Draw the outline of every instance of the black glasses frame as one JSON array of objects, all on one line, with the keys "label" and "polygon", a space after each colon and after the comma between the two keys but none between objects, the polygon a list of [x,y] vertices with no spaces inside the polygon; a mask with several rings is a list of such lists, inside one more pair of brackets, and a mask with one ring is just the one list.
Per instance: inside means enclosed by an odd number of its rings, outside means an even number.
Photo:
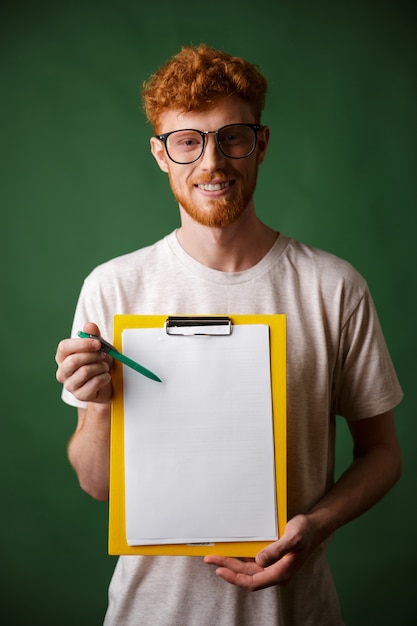
[{"label": "black glasses frame", "polygon": [[[206,145],[206,136],[210,134],[214,134],[217,147],[222,154],[228,158],[235,159],[241,159],[249,157],[255,150],[257,143],[257,133],[264,128],[264,125],[248,123],[238,123],[234,124],[229,124],[222,127],[215,131],[202,131],[195,129],[180,129],[175,131],[171,131],[160,135],[155,135],[155,137],[164,143],[164,146],[169,159],[175,163],[184,165],[193,163],[200,159],[204,152]],[[255,141],[252,150],[246,155],[239,157],[230,156],[223,151],[219,137],[219,133],[223,131],[226,127],[245,126],[250,128],[254,131]],[[191,131],[199,133],[202,138],[202,148],[198,157],[190,161],[185,162],[177,161],[170,156],[167,146],[167,141],[170,135],[179,132],[183,132],[186,131]]]}]

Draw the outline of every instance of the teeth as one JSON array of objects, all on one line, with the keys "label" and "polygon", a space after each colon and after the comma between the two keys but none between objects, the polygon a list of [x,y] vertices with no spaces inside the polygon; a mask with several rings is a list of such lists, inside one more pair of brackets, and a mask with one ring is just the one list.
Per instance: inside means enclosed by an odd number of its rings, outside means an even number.
[{"label": "teeth", "polygon": [[226,188],[229,187],[230,183],[229,181],[225,181],[225,182],[214,184],[208,184],[210,183],[204,184],[199,184],[198,187],[203,190],[210,191],[218,191]]}]

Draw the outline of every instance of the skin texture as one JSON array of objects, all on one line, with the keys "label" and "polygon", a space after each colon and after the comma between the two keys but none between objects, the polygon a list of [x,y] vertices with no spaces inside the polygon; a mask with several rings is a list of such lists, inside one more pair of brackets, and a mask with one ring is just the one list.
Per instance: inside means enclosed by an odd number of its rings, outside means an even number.
[{"label": "skin texture", "polygon": [[[257,148],[250,157],[238,160],[228,159],[217,148],[213,135],[209,135],[203,157],[190,165],[174,164],[167,156],[162,142],[155,138],[151,138],[151,151],[162,171],[168,175],[171,187],[179,205],[181,225],[177,235],[180,243],[187,253],[208,267],[222,271],[235,272],[250,268],[266,254],[276,239],[277,233],[261,222],[256,215],[253,198],[259,168],[265,157],[269,139],[269,128],[264,128],[259,134]],[[340,527],[372,507],[397,481],[401,473],[401,456],[395,431],[393,411],[350,423],[353,448],[353,461],[332,489],[308,512],[289,520],[283,536],[263,550],[252,560],[206,556],[205,561],[225,581],[252,591],[270,586],[287,584],[319,544]],[[87,409],[78,409],[78,425],[69,443],[68,454],[83,489],[98,500],[108,499],[109,478],[110,404],[112,395],[111,372],[111,358],[100,352],[100,342],[92,339],[65,339],[59,343],[56,355],[58,380],[80,400],[88,402]],[[161,118],[157,133],[188,128],[212,131],[231,123],[257,123],[247,104],[235,97],[219,100],[212,109],[187,113],[168,111]],[[211,191],[198,186],[208,182],[215,184],[228,181],[228,186]],[[84,332],[100,335],[100,329],[91,321],[84,325]]]}]

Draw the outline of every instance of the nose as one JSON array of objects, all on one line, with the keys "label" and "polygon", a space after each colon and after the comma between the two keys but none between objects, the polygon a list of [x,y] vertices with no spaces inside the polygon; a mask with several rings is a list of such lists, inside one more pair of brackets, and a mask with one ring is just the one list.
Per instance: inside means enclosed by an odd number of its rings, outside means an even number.
[{"label": "nose", "polygon": [[205,144],[202,156],[201,157],[200,162],[202,169],[209,170],[214,170],[219,167],[219,163],[224,162],[225,157],[218,147],[216,140],[216,136],[213,131],[209,131],[209,132],[205,134]]}]

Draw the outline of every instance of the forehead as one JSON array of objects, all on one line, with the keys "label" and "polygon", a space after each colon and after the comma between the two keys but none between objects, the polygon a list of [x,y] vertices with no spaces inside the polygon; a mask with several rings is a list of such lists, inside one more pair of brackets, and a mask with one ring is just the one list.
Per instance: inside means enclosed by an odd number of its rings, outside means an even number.
[{"label": "forehead", "polygon": [[255,120],[249,104],[239,98],[231,97],[217,101],[212,107],[198,111],[183,112],[174,110],[170,110],[163,113],[160,118],[160,128],[158,131],[160,134],[176,130],[188,128],[193,128],[199,130],[216,130],[224,125],[236,123],[253,123],[258,120]]}]

